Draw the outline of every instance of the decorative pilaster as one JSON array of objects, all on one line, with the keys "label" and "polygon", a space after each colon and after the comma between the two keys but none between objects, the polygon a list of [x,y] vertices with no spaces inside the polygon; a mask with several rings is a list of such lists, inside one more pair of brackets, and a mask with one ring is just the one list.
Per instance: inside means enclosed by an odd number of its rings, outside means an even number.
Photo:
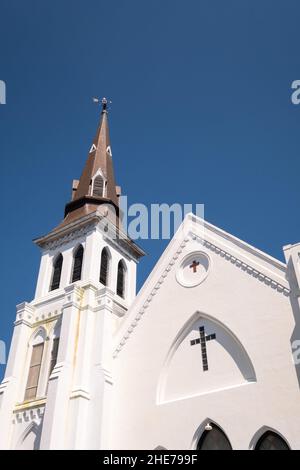
[{"label": "decorative pilaster", "polygon": [[17,402],[21,400],[21,386],[23,381],[25,354],[30,336],[32,331],[31,326],[34,314],[34,307],[25,302],[17,306],[17,312],[13,335],[5,376],[0,386],[0,449],[10,449],[10,444],[12,427],[11,427],[13,412]]},{"label": "decorative pilaster", "polygon": [[88,434],[90,428],[89,417],[93,412],[91,400],[91,384],[93,379],[91,372],[94,362],[93,353],[93,349],[96,325],[95,324],[94,306],[97,289],[91,282],[82,285],[83,296],[80,313],[80,326],[78,331],[77,340],[76,362],[74,366],[74,373],[71,394],[70,393],[69,418],[69,427],[70,431],[68,440],[67,447],[73,449],[90,449],[91,445]]},{"label": "decorative pilaster", "polygon": [[78,336],[80,321],[80,310],[83,292],[81,288],[74,284],[65,288],[66,299],[62,309],[62,322],[60,340],[57,363],[50,377],[49,382],[48,391],[41,442],[41,449],[61,449],[65,448],[65,440],[67,433],[69,402],[70,392],[72,385],[72,380],[77,357]]},{"label": "decorative pilaster", "polygon": [[93,388],[92,393],[93,397],[99,397],[94,402],[93,407],[94,413],[91,417],[90,423],[93,430],[91,437],[93,448],[104,449],[110,448],[110,421],[112,402],[113,379],[112,364],[112,347],[113,333],[117,316],[114,311],[114,294],[108,288],[103,288],[96,293],[94,313],[95,317],[95,328],[93,357],[94,363],[93,372]]}]

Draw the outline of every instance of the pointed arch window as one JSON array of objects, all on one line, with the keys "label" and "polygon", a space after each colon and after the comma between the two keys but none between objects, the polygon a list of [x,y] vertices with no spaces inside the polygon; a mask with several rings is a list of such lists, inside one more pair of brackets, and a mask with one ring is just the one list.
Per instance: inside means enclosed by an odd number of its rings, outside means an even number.
[{"label": "pointed arch window", "polygon": [[56,257],[56,258],[54,262],[53,269],[52,278],[50,287],[50,291],[52,291],[58,289],[60,285],[61,276],[63,261],[63,257],[61,253]]},{"label": "pointed arch window", "polygon": [[84,250],[82,245],[80,245],[77,249],[74,255],[74,260],[72,278],[72,282],[75,282],[80,280],[81,278],[82,270],[83,258]]},{"label": "pointed arch window", "polygon": [[125,282],[126,270],[125,265],[123,260],[120,260],[118,264],[117,281],[117,295],[118,295],[123,298],[125,297]]},{"label": "pointed arch window", "polygon": [[290,450],[289,447],[283,438],[276,433],[272,431],[266,431],[260,438],[257,443],[255,447],[255,450]]},{"label": "pointed arch window", "polygon": [[44,342],[40,342],[37,344],[33,344],[32,349],[31,358],[28,376],[25,393],[25,400],[30,400],[36,398],[37,394],[40,374],[43,355],[44,347]]},{"label": "pointed arch window", "polygon": [[108,284],[109,268],[110,257],[107,248],[103,248],[101,256],[100,275],[100,282],[105,286],[109,285]]},{"label": "pointed arch window", "polygon": [[223,431],[216,425],[209,423],[208,424],[202,435],[199,440],[197,447],[197,450],[232,450],[231,444]]},{"label": "pointed arch window", "polygon": [[103,197],[104,181],[102,176],[100,175],[98,175],[94,180],[93,187],[93,191],[92,195],[98,197]]}]

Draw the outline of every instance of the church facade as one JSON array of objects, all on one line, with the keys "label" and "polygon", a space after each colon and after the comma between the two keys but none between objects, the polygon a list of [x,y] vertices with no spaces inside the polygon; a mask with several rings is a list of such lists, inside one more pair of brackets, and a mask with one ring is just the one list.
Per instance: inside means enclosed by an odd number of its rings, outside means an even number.
[{"label": "church facade", "polygon": [[300,346],[300,244],[284,246],[285,264],[192,214],[186,217],[137,296],[136,293],[136,266],[145,252],[122,231],[122,215],[119,205],[120,188],[115,183],[106,105],[104,99],[101,120],[80,180],[73,182],[71,201],[66,205],[64,221],[48,234],[35,240],[41,251],[41,261],[34,300],[18,305],[12,341],[5,376],[0,386],[0,449],[163,449],[236,450],[243,449],[276,450],[300,449],[300,355],[296,353]]}]

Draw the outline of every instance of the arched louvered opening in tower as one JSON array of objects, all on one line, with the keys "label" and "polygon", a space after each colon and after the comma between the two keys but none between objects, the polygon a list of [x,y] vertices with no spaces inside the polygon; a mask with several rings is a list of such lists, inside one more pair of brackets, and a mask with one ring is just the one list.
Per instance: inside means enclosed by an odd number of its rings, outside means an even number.
[{"label": "arched louvered opening in tower", "polygon": [[94,180],[93,187],[93,191],[92,195],[98,197],[103,197],[104,183],[104,181],[101,175],[98,175]]},{"label": "arched louvered opening in tower", "polygon": [[52,291],[59,288],[60,284],[61,275],[63,262],[63,258],[62,254],[59,254],[56,258],[53,265],[53,270],[51,283],[50,287],[50,291]]},{"label": "arched louvered opening in tower", "polygon": [[125,297],[125,286],[126,278],[125,280],[126,274],[126,270],[125,265],[123,260],[120,260],[118,264],[117,283],[117,295],[118,295],[123,298]]},{"label": "arched louvered opening in tower", "polygon": [[107,248],[103,248],[101,256],[100,275],[100,283],[106,286],[108,285],[109,277],[109,272],[110,256]]},{"label": "arched louvered opening in tower", "polygon": [[77,249],[74,255],[74,260],[72,278],[72,282],[75,282],[80,280],[81,278],[82,270],[83,258],[84,250],[82,245],[80,245]]}]

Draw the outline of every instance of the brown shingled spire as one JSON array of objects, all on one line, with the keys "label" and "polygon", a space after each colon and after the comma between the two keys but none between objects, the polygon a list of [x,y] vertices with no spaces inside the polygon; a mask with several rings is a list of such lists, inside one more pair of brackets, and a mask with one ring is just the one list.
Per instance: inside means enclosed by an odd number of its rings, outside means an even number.
[{"label": "brown shingled spire", "polygon": [[[65,225],[87,214],[96,210],[98,206],[104,203],[110,203],[114,206],[117,216],[119,211],[117,191],[115,182],[110,142],[109,133],[107,111],[107,100],[103,97],[102,102],[101,120],[91,147],[88,156],[86,163],[76,189],[74,192],[72,201],[67,204],[65,208],[65,219],[61,225]],[[95,176],[100,176],[100,191],[95,190]],[[105,177],[101,180],[101,176]]]},{"label": "brown shingled spire", "polygon": [[101,120],[97,132],[90,150],[88,158],[80,179],[77,190],[74,197],[74,201],[82,197],[90,195],[90,187],[91,181],[99,169],[101,170],[106,180],[106,187],[105,196],[117,205],[118,204],[112,159],[111,152],[107,113],[107,102],[106,98],[102,98],[102,105]]}]

